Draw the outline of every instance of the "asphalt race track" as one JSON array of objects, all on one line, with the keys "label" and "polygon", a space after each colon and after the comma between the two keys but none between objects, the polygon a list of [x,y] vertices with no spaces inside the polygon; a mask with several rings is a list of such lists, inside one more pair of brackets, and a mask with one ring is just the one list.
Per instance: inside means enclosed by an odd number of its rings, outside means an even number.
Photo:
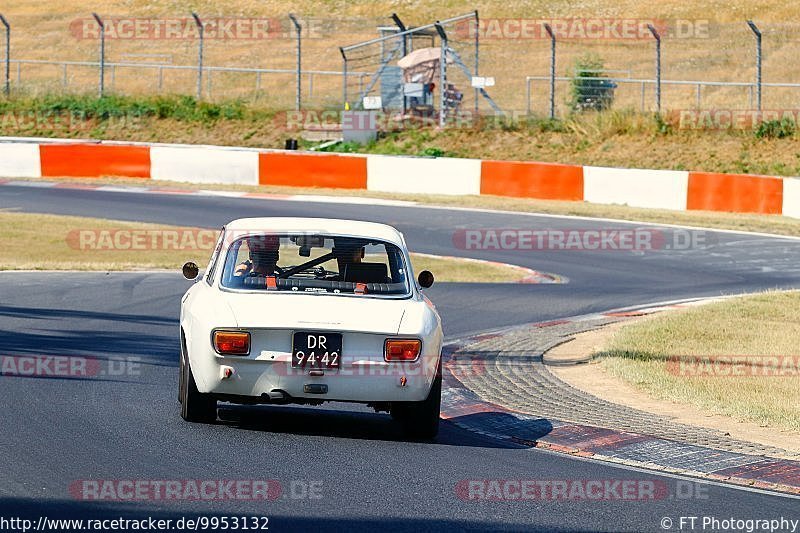
[{"label": "asphalt race track", "polygon": [[[177,273],[44,273],[0,272],[0,355],[88,356],[103,361],[122,358],[139,365],[136,371],[103,373],[90,379],[0,377],[3,412],[0,448],[4,458],[3,481],[0,485],[0,515],[25,517],[166,518],[209,516],[268,516],[270,531],[318,528],[369,530],[559,530],[662,531],[662,519],[669,517],[677,531],[679,516],[755,519],[798,518],[798,498],[685,479],[526,448],[509,447],[443,422],[437,443],[404,442],[388,418],[355,405],[335,404],[325,408],[220,406],[221,424],[205,426],[182,422],[177,401],[178,302],[189,283]],[[504,261],[567,277],[570,283],[558,285],[438,284],[427,292],[443,316],[446,336],[453,338],[492,328],[668,300],[800,286],[800,240],[702,231],[703,245],[684,250],[630,251],[537,251],[463,250],[452,243],[458,229],[606,229],[631,227],[625,223],[441,209],[93,191],[0,185],[0,209],[110,218],[216,228],[234,218],[249,216],[315,216],[362,219],[390,223],[403,231],[412,251]],[[280,482],[282,494],[273,501],[195,501],[95,502],[76,499],[69,486],[85,480],[218,480],[268,479]],[[652,480],[669,489],[657,499],[585,501],[473,501],[460,499],[455,488],[460,481],[488,479],[589,480]],[[661,228],[669,243],[677,230]],[[208,257],[188,257],[204,265]]]}]

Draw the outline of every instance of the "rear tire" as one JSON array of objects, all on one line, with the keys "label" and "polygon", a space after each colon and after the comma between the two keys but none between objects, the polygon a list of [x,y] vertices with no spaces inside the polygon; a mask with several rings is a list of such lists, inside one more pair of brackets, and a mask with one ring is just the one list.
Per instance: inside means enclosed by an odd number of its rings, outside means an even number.
[{"label": "rear tire", "polygon": [[179,355],[179,381],[178,400],[179,404],[183,402],[183,391],[185,386],[184,379],[184,362],[183,357],[184,359],[183,351]]},{"label": "rear tire", "polygon": [[181,384],[180,388],[181,415],[183,419],[190,422],[205,423],[215,423],[217,416],[217,402],[211,394],[204,393],[200,393],[197,388],[188,359],[185,362],[181,360]]},{"label": "rear tire", "polygon": [[442,379],[441,362],[427,399],[419,402],[403,402],[395,403],[391,409],[391,415],[393,419],[400,423],[407,437],[416,440],[430,440],[435,438],[438,434],[441,398]]},{"label": "rear tire", "polygon": [[179,405],[183,400],[183,392],[185,384],[184,362],[187,354],[185,337],[184,332],[182,326],[180,329],[180,339],[179,364],[179,382],[178,399]]}]

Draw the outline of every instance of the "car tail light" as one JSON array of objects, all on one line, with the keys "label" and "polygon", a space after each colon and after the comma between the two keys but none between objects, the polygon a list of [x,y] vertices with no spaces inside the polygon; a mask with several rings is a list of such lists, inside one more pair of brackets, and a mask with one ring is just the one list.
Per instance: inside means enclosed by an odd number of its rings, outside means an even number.
[{"label": "car tail light", "polygon": [[418,358],[421,348],[421,340],[387,340],[385,346],[385,361],[412,361]]},{"label": "car tail light", "polygon": [[250,351],[250,334],[247,332],[215,331],[213,335],[213,342],[215,350],[220,354],[227,355],[247,355]]}]

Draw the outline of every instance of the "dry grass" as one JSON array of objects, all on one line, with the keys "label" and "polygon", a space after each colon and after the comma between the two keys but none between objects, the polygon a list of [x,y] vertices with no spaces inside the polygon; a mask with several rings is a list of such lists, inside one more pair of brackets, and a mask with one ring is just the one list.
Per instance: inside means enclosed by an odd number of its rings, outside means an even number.
[{"label": "dry grass", "polygon": [[[539,214],[569,215],[639,221],[666,224],[677,224],[700,227],[769,233],[793,236],[800,236],[800,220],[783,216],[709,212],[705,211],[687,212],[653,209],[646,209],[617,205],[602,205],[579,202],[555,201],[487,196],[456,196],[384,193],[369,191],[357,191],[357,196],[412,201],[427,205],[503,210]],[[138,179],[110,178],[58,178],[57,181],[98,185],[102,184],[139,187],[149,186],[195,190],[212,189],[216,190],[256,192],[270,194],[303,194],[337,196],[353,196],[353,191],[339,189],[278,187],[274,186],[216,185],[182,183],[165,181],[148,182]]]},{"label": "dry grass", "polygon": [[[800,429],[800,377],[796,363],[800,354],[797,344],[800,333],[800,292],[768,292],[661,315],[621,328],[601,355],[605,356],[603,363],[608,371],[659,399],[688,403],[708,411],[768,426],[796,430]],[[723,357],[748,356],[736,372],[729,366],[696,366],[697,357]],[[780,374],[770,366],[773,375],[763,375],[769,371],[758,365],[770,365],[769,356],[783,356],[782,365],[788,360],[791,365]],[[729,375],[740,372],[760,375]],[[681,359],[690,366],[680,366]]]},{"label": "dry grass", "polygon": [[415,272],[418,273],[424,270],[428,270],[434,273],[436,281],[449,282],[465,282],[498,283],[515,282],[525,277],[526,273],[511,267],[502,265],[466,260],[455,259],[450,257],[444,258],[431,257],[423,254],[417,254],[411,253],[411,261]]},{"label": "dry grass", "polygon": [[[208,237],[200,240],[195,232],[184,232],[183,235],[194,235],[192,239],[182,241],[182,248],[168,244],[154,249],[125,250],[102,245],[100,249],[92,249],[92,245],[82,246],[76,231],[152,230],[159,231],[197,229],[153,224],[57,215],[13,213],[5,211],[0,213],[0,242],[4,243],[0,250],[0,270],[124,270],[179,269],[184,262],[192,260],[205,267],[216,239],[216,232],[207,229]],[[516,268],[493,264],[412,254],[412,263],[415,271],[429,270],[434,272],[438,281],[453,282],[513,282],[523,277]]]},{"label": "dry grass", "polygon": [[626,168],[645,168],[791,176],[800,176],[800,136],[794,135],[783,138],[757,138],[751,130],[698,131],[674,129],[662,133],[653,117],[620,111],[571,117],[555,131],[542,127],[487,128],[432,130],[391,134],[365,150],[370,152],[415,154],[433,146],[452,156],[502,160],[524,160]]},{"label": "dry grass", "polygon": [[[56,3],[39,0],[7,0],[1,9],[14,25],[14,55],[28,59],[96,60],[97,41],[74,39],[68,25],[77,18],[88,17],[93,10],[107,17],[183,17],[193,10],[206,17],[277,17],[284,21],[288,12],[333,22],[333,28],[326,24],[320,38],[308,38],[304,44],[304,68],[339,71],[342,62],[337,47],[377,36],[376,26],[391,24],[390,13],[397,12],[409,26],[426,23],[478,9],[483,20],[495,18],[602,18],[664,20],[710,20],[709,38],[665,38],[663,62],[665,78],[746,81],[753,79],[752,36],[743,20],[756,19],[764,32],[764,76],[769,81],[799,81],[800,73],[793,67],[796,45],[783,23],[796,18],[796,7],[790,1],[766,0],[761,2],[710,0],[699,2],[665,1],[657,4],[623,0],[610,4],[601,0],[586,0],[578,4],[563,1],[527,0],[505,4],[490,0],[452,0],[434,3],[412,0],[343,1],[233,0],[223,3],[206,0],[100,0],[89,5],[73,0]],[[525,110],[525,75],[545,75],[548,71],[548,44],[545,40],[483,39],[481,50],[482,71],[497,78],[497,85],[491,91],[503,109]],[[559,47],[558,75],[565,74],[578,56],[590,50],[604,58],[608,69],[627,71],[632,78],[652,76],[652,40],[632,41],[563,41]],[[292,38],[257,40],[207,41],[206,64],[292,69],[294,62]],[[195,64],[195,41],[109,40],[107,54],[110,61],[154,61],[153,55],[163,54],[171,64]],[[283,108],[292,105],[292,75],[265,76],[261,96]],[[144,74],[119,69],[110,87],[129,92],[151,91],[155,86],[155,72]],[[214,75],[215,94],[252,96],[254,76]],[[744,89],[708,88],[704,94],[708,107],[745,107],[747,99]],[[25,67],[22,78],[40,91],[60,87],[60,70]],[[314,102],[333,104],[339,100],[340,82],[339,78],[316,78]],[[664,102],[674,102],[673,108],[690,108],[694,102],[694,88],[664,88]],[[194,74],[166,74],[164,91],[194,92]],[[90,91],[96,78],[95,69],[76,67],[69,72],[70,82]],[[792,106],[796,100],[790,92],[771,88],[765,95],[773,108]],[[639,87],[633,85],[616,90],[619,105],[639,107]],[[545,84],[534,84],[534,109],[544,111]],[[458,35],[452,42],[467,54],[472,40]],[[561,106],[566,99],[566,85],[556,99]]]},{"label": "dry grass", "polygon": [[69,233],[73,230],[117,229],[122,230],[159,230],[176,228],[162,225],[116,221],[104,219],[51,215],[0,212],[0,221],[3,246],[0,250],[0,270],[123,270],[178,269],[186,260],[195,260],[200,264],[210,256],[210,251],[162,250],[83,250]]}]

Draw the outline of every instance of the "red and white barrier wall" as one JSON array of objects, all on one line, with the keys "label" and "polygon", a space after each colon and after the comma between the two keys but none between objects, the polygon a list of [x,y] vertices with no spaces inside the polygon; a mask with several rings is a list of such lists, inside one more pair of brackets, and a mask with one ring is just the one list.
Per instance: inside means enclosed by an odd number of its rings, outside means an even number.
[{"label": "red and white barrier wall", "polygon": [[82,142],[55,140],[10,138],[0,141],[0,177],[86,177],[117,176],[182,182],[341,188],[387,192],[459,195],[489,195],[588,202],[674,210],[701,210],[777,214],[800,218],[800,179],[775,177],[686,171],[623,169],[548,163],[285,151],[208,146],[105,142]]}]

